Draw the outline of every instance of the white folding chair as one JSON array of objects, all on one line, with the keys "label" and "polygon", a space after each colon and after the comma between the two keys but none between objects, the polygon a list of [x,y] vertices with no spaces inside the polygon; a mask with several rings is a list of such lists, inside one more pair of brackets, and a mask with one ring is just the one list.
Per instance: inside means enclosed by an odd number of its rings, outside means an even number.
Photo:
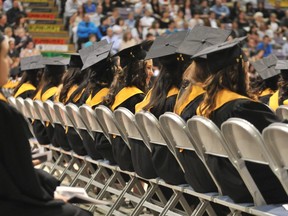
[{"label": "white folding chair", "polygon": [[34,107],[33,100],[31,98],[28,98],[24,99],[24,104],[25,110],[32,118],[32,119],[41,121],[44,125],[44,123],[41,118],[41,116],[39,116],[36,112]]},{"label": "white folding chair", "polygon": [[244,161],[239,156],[235,147],[229,145],[226,141],[222,134],[220,129],[210,120],[204,117],[200,116],[193,116],[188,122],[188,128],[195,142],[200,148],[204,148],[205,154],[228,158],[240,175],[251,195],[253,199],[255,205],[259,206],[265,204],[265,200],[263,199],[262,195],[258,189],[258,188],[251,176],[246,166]]},{"label": "white folding chair", "polygon": [[31,115],[30,111],[26,110],[26,108],[24,104],[24,99],[20,97],[19,97],[15,99],[16,101],[16,105],[18,110],[26,117],[30,119],[33,119],[32,114]]},{"label": "white folding chair", "polygon": [[89,122],[85,122],[80,114],[79,109],[75,104],[70,103],[64,107],[66,108],[68,115],[69,115],[71,120],[73,121],[75,125],[78,130],[83,130],[87,131],[87,132],[94,141],[94,135],[90,128],[87,124]]},{"label": "white folding chair", "polygon": [[123,129],[123,133],[125,133],[128,138],[128,143],[130,147],[129,139],[141,140],[142,141],[143,141],[147,148],[151,151],[152,151],[149,141],[147,136],[142,133],[144,131],[139,130],[138,126],[135,121],[135,117],[133,113],[129,110],[127,108],[121,107],[114,111],[114,115],[117,122],[121,129]]},{"label": "white folding chair", "polygon": [[279,106],[276,110],[276,115],[282,120],[288,119],[288,105],[283,105]]},{"label": "white folding chair", "polygon": [[51,118],[51,120],[54,124],[58,124],[64,126],[62,127],[66,127],[62,124],[64,122],[60,121],[58,117],[55,112],[54,107],[54,102],[50,100],[46,100],[48,101],[43,102],[43,106],[47,115],[48,118],[48,115],[50,120]]},{"label": "white folding chair", "polygon": [[11,96],[7,98],[10,105],[17,109],[18,111],[22,112],[19,110],[18,109],[16,102],[16,99],[13,97]]},{"label": "white folding chair", "polygon": [[113,113],[110,109],[105,106],[101,105],[100,105],[95,108],[96,116],[97,119],[103,129],[107,130],[110,136],[116,135],[117,136],[121,136],[123,140],[128,146],[129,147],[127,136],[118,128],[120,128],[116,121],[115,120]]},{"label": "white folding chair", "polygon": [[288,166],[288,156],[287,158],[288,152],[287,140],[288,138],[288,125],[284,123],[273,123],[264,129],[262,133],[263,135],[264,144],[265,148],[268,153],[267,158],[269,158],[269,163],[270,167],[279,180],[288,195],[288,172],[287,174]]},{"label": "white folding chair", "polygon": [[38,100],[34,100],[33,103],[35,110],[38,115],[42,120],[44,122],[50,122],[50,123],[54,128],[54,124],[53,121],[50,117],[50,115],[47,115],[47,114],[44,108],[43,103],[42,101]]}]

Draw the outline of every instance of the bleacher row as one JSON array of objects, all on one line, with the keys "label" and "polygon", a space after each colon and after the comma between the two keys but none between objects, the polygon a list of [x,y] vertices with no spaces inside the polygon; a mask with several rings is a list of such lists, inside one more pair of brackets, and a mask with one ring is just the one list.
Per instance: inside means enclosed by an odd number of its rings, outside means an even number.
[{"label": "bleacher row", "polygon": [[[104,199],[113,200],[113,204],[109,206],[97,205],[89,205],[89,210],[93,212],[101,212],[107,215],[140,215],[144,209],[150,209],[150,212],[162,215],[202,215],[206,212],[210,216],[217,215],[210,204],[215,203],[228,207],[233,215],[239,215],[243,212],[254,215],[288,215],[288,211],[281,204],[273,205],[267,205],[245,165],[245,161],[263,164],[268,164],[288,195],[288,179],[287,170],[288,166],[287,149],[288,125],[284,123],[274,123],[264,129],[262,134],[250,123],[242,119],[232,118],[223,123],[220,130],[211,120],[199,116],[195,116],[186,122],[180,117],[173,113],[165,113],[158,119],[149,112],[141,112],[134,114],[124,108],[119,108],[113,112],[105,106],[100,105],[93,110],[87,105],[77,106],[73,104],[64,105],[50,101],[43,102],[36,100],[9,97],[8,101],[26,117],[28,121],[39,120],[45,125],[48,121],[53,126],[57,124],[65,127],[72,127],[77,131],[86,130],[93,140],[95,132],[103,133],[109,141],[114,136],[121,136],[130,149],[131,140],[140,140],[144,142],[146,147],[151,151],[153,145],[166,145],[183,168],[178,152],[184,150],[196,152],[210,174],[218,189],[218,192],[204,193],[195,192],[189,185],[169,185],[159,178],[153,179],[145,179],[134,172],[123,171],[117,165],[112,165],[102,160],[96,161],[87,156],[80,156],[71,151],[67,152],[52,145],[45,145],[44,148],[53,152],[53,162],[45,162],[41,168],[47,170],[60,180],[68,179],[70,186],[80,186],[86,189],[88,194],[98,199]],[[228,158],[240,174],[253,198],[254,203],[235,203],[228,197],[222,194],[221,188],[207,165],[207,155],[211,155]],[[288,119],[288,106],[283,105],[277,109],[276,114],[283,119]],[[197,197],[200,201],[197,207],[191,208],[186,199],[186,194]],[[168,200],[163,194],[160,187],[166,187],[174,192]],[[127,214],[122,207],[128,200],[132,205],[131,210]],[[144,181],[148,186],[143,186]]]}]

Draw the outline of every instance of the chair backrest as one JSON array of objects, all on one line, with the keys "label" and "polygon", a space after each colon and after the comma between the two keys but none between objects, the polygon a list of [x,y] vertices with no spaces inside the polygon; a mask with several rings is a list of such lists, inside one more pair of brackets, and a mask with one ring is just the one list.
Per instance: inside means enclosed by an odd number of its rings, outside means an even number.
[{"label": "chair backrest", "polygon": [[107,130],[110,135],[112,135],[121,136],[124,142],[130,147],[128,143],[128,140],[126,134],[122,133],[122,131],[118,128],[120,128],[115,120],[113,112],[107,107],[102,105],[100,105],[95,108],[96,116],[97,119],[103,129],[103,130]]},{"label": "chair backrest", "polygon": [[286,105],[283,105],[279,106],[276,110],[276,115],[282,120],[288,119],[288,106]]},{"label": "chair backrest", "polygon": [[43,106],[46,112],[47,116],[49,116],[49,120],[50,118],[51,120],[55,125],[55,123],[63,126],[62,123],[58,118],[55,112],[54,107],[54,103],[50,100],[46,100],[48,101],[43,102]]},{"label": "chair backrest", "polygon": [[288,194],[288,175],[287,171],[288,167],[288,156],[287,158],[288,152],[287,144],[288,134],[288,125],[284,123],[273,123],[264,129],[262,133],[265,147],[269,153],[269,160],[270,158],[269,164],[272,170],[278,178],[280,181],[287,194]]},{"label": "chair backrest", "polygon": [[38,112],[37,114],[34,106],[33,101],[31,98],[27,98],[25,99],[24,100],[24,104],[26,112],[30,114],[28,115],[31,115],[33,119],[42,121],[41,116],[38,115]]},{"label": "chair backrest", "polygon": [[96,114],[94,110],[89,106],[85,104],[83,104],[83,105],[79,107],[79,111],[82,118],[84,122],[86,122],[87,127],[89,127],[90,131],[104,133],[104,132],[99,123],[96,117]]},{"label": "chair backrest", "polygon": [[32,119],[33,118],[31,112],[30,114],[30,110],[27,110],[24,104],[24,99],[20,97],[19,97],[15,99],[17,108],[22,114],[28,118]]},{"label": "chair backrest", "polygon": [[87,124],[88,122],[83,121],[82,116],[80,114],[79,109],[75,104],[69,103],[69,104],[65,106],[65,107],[70,118],[75,124],[78,130],[86,130],[91,137],[93,140],[94,138],[94,136],[90,129],[90,128]]},{"label": "chair backrest", "polygon": [[33,103],[35,110],[39,117],[40,116],[42,120],[42,121],[49,122],[53,125],[53,120],[49,118],[44,109],[43,102],[38,100],[34,100]]},{"label": "chair backrest", "polygon": [[159,123],[158,119],[151,113],[149,112],[141,111],[135,114],[135,119],[138,126],[141,131],[144,131],[148,138],[151,145],[158,145],[167,146],[168,149],[172,152],[174,152],[173,148],[171,148],[171,146],[167,144],[169,141],[165,134],[162,130]]},{"label": "chair backrest", "polygon": [[7,98],[8,101],[10,105],[17,109],[17,110],[21,112],[22,111],[18,110],[18,108],[16,104],[16,99],[13,97],[11,96]]},{"label": "chair backrest", "polygon": [[123,129],[122,132],[125,133],[128,138],[128,143],[130,146],[129,139],[132,139],[139,140],[143,141],[147,148],[151,151],[151,147],[149,142],[148,137],[141,135],[141,131],[139,130],[137,125],[135,121],[135,117],[133,113],[129,110],[127,108],[121,107],[114,111],[115,120],[117,121],[117,122],[120,128]]},{"label": "chair backrest", "polygon": [[221,131],[211,120],[201,116],[193,116],[188,122],[188,126],[189,130],[193,137],[193,138],[198,145],[202,145],[205,149],[205,153],[208,154],[220,157],[228,157],[232,165],[236,168],[252,197],[255,205],[259,206],[265,204],[265,201],[256,184],[250,174],[244,162],[239,156],[237,158],[237,148],[229,143],[227,143]]},{"label": "chair backrest", "polygon": [[55,102],[57,103],[54,103],[53,108],[54,106],[55,113],[60,121],[61,121],[61,124],[66,125],[64,126],[72,127],[76,129],[76,127],[74,123],[70,118],[67,112],[65,107],[62,103],[58,102]]}]

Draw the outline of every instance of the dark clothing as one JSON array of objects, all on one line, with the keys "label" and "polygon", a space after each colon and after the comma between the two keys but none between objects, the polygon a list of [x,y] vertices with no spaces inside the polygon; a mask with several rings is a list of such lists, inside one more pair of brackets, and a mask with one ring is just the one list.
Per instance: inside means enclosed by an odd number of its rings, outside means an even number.
[{"label": "dark clothing", "polygon": [[[225,104],[211,113],[211,119],[219,128],[223,122],[232,117],[236,117],[244,119],[253,124],[260,132],[271,123],[280,121],[270,109],[266,106],[264,104],[246,99],[236,99]],[[252,202],[252,198],[245,185],[242,179],[234,167],[228,159],[209,155],[208,160],[208,165],[218,181],[224,194],[228,195],[236,202]],[[246,162],[247,167],[267,203],[267,204],[276,203],[286,203],[288,199],[287,195],[284,191],[279,181],[268,166],[249,162]]]},{"label": "dark clothing", "polygon": [[269,105],[269,100],[272,95],[273,94],[269,94],[264,96],[259,97],[259,101],[260,101],[265,104],[268,105]]},{"label": "dark clothing", "polygon": [[21,114],[4,102],[0,100],[0,130],[2,131],[0,134],[0,171],[1,175],[0,182],[0,204],[1,214],[8,216],[36,216],[40,215],[73,216],[89,216],[90,214],[76,207],[58,200],[54,200],[50,192],[41,185],[41,181],[36,173],[32,163],[32,161],[30,145],[25,132],[22,128],[27,128],[26,122]]},{"label": "dark clothing", "polygon": [[6,16],[7,14],[7,23],[10,25],[14,23],[19,15],[24,15],[26,18],[26,13],[22,11],[21,12],[19,8],[16,8],[12,7],[11,9],[7,11]]}]

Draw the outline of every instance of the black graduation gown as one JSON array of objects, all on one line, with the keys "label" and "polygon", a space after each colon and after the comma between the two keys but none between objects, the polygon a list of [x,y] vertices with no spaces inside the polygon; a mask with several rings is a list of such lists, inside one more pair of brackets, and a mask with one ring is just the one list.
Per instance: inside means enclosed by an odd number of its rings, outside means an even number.
[{"label": "black graduation gown", "polygon": [[45,189],[40,183],[39,179],[32,164],[32,160],[30,146],[25,132],[23,129],[27,123],[25,121],[21,114],[4,102],[0,101],[0,171],[1,175],[0,182],[0,203],[1,215],[10,216],[37,216],[41,215],[46,216],[50,215],[61,216],[85,216],[92,215],[82,210],[71,205],[58,200],[54,200],[52,196]]},{"label": "black graduation gown", "polygon": [[[39,120],[35,120],[33,123],[33,130],[36,138],[40,144],[50,144],[52,143],[55,147],[59,147],[60,146],[56,144],[58,143],[53,143],[53,141],[54,129],[52,125],[48,123],[44,126]],[[41,93],[41,95],[46,94],[44,93],[55,86],[49,85],[48,85],[44,87]],[[48,100],[53,100],[54,95],[47,99]]]},{"label": "black graduation gown", "polygon": [[26,91],[18,95],[20,96],[17,97],[20,97],[24,99],[27,98],[32,98],[35,92],[34,90],[29,90],[27,91]]},{"label": "black graduation gown", "polygon": [[[115,160],[119,166],[122,170],[133,171],[134,171],[133,163],[132,161],[131,152],[127,145],[124,141],[121,136],[113,136],[111,140],[112,140],[112,149]],[[135,105],[143,100],[144,96],[144,94],[137,94],[122,102],[119,106],[115,107],[115,111],[118,107],[124,107],[128,109],[133,113],[135,113]]]},{"label": "black graduation gown", "polygon": [[269,100],[272,95],[273,94],[267,94],[269,95],[261,96],[259,97],[259,101],[260,101],[265,104],[268,105],[269,104]]},{"label": "black graduation gown", "polygon": [[[211,113],[211,120],[220,128],[222,123],[232,117],[236,117],[244,119],[252,123],[260,132],[271,123],[280,121],[274,113],[264,104],[246,99],[236,99],[226,103]],[[249,193],[240,176],[234,167],[228,159],[214,156],[208,156],[208,165],[218,181],[222,189],[224,194],[228,195],[236,202],[252,202],[252,198]],[[265,200],[268,204],[275,203],[286,203],[288,199],[287,195],[284,191],[279,181],[268,166],[249,162],[246,162],[247,167],[263,196]]]}]

